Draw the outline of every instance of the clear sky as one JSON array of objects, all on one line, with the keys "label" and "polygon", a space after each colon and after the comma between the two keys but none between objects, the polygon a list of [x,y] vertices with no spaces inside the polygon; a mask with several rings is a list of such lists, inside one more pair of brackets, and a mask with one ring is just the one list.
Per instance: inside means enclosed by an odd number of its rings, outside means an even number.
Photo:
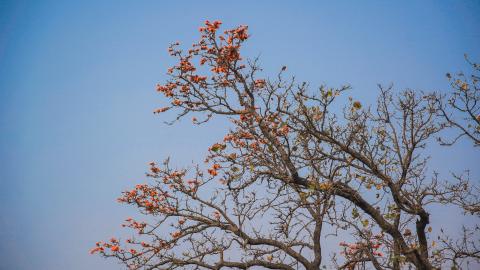
[{"label": "clear sky", "polygon": [[[97,269],[118,269],[116,262],[89,255],[88,251],[96,241],[106,239],[121,232],[120,223],[135,210],[118,204],[115,200],[121,191],[143,181],[147,162],[171,156],[178,165],[187,165],[192,161],[202,161],[208,147],[223,136],[225,125],[221,120],[201,128],[194,128],[188,121],[172,127],[164,125],[161,116],[153,116],[152,111],[163,103],[162,98],[155,91],[155,84],[166,80],[165,71],[172,63],[166,50],[169,43],[178,40],[188,45],[198,39],[198,28],[204,20],[221,19],[226,27],[248,24],[251,35],[244,54],[252,57],[260,55],[266,72],[272,74],[286,64],[290,73],[315,85],[326,83],[332,86],[349,83],[355,88],[353,94],[370,102],[376,94],[376,83],[394,83],[397,89],[446,90],[448,86],[444,73],[466,69],[462,54],[468,53],[473,60],[480,61],[480,2],[476,1],[290,1],[0,1],[0,268],[24,270]],[[480,174],[478,166],[479,152],[472,151],[471,144],[462,143],[453,148],[434,147],[432,166],[444,173],[471,168],[477,180]],[[437,211],[432,219],[445,225],[458,226],[445,213]]]}]

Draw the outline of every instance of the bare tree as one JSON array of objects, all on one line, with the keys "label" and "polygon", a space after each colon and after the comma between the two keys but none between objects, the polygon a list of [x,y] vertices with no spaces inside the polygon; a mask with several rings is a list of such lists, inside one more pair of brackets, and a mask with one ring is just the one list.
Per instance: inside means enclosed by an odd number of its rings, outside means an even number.
[{"label": "bare tree", "polygon": [[[449,264],[459,268],[463,263],[478,259],[478,238],[468,236],[473,230],[465,229],[464,241],[445,237],[433,241],[428,206],[435,204],[455,205],[478,214],[478,192],[464,176],[458,176],[458,182],[440,180],[438,176],[429,174],[427,146],[443,129],[456,127],[441,96],[408,90],[397,93],[390,88],[380,87],[376,106],[367,107],[349,97],[343,110],[336,109],[350,87],[310,89],[307,83],[284,78],[286,67],[282,68],[275,79],[264,78],[257,59],[243,60],[239,49],[248,38],[247,27],[242,26],[219,33],[220,21],[208,22],[200,28],[201,40],[185,53],[176,42],[168,50],[180,62],[168,70],[170,80],[156,89],[171,100],[171,105],[154,111],[160,113],[173,109],[177,112],[177,120],[193,113],[194,124],[202,124],[214,117],[227,117],[233,125],[222,141],[211,145],[206,161],[211,166],[205,169],[198,165],[182,170],[172,169],[167,161],[160,166],[150,163],[151,184],[138,186],[121,197],[120,202],[132,204],[152,218],[150,223],[128,220],[126,226],[136,229],[139,236],[121,244],[117,239],[98,243],[92,251],[107,257],[116,257],[133,269],[174,269],[178,268],[207,269],[235,268],[318,269],[323,265],[321,239],[327,233],[321,229],[328,225],[331,237],[347,234],[349,241],[342,241],[338,236],[340,252],[332,257],[332,264],[339,269],[399,269],[403,268],[434,269]],[[476,85],[471,91],[478,97]],[[467,100],[467,108],[476,108]]]},{"label": "bare tree", "polygon": [[443,140],[439,138],[440,142],[445,145],[451,145],[461,138],[466,137],[474,142],[474,146],[480,146],[480,105],[479,76],[480,66],[476,63],[471,62],[465,54],[465,59],[470,66],[472,70],[471,74],[466,74],[462,72],[453,75],[450,73],[445,74],[451,83],[452,92],[446,101],[444,96],[439,96],[435,99],[438,104],[438,109],[439,113],[445,122],[444,124],[457,130],[458,134],[453,140]]}]

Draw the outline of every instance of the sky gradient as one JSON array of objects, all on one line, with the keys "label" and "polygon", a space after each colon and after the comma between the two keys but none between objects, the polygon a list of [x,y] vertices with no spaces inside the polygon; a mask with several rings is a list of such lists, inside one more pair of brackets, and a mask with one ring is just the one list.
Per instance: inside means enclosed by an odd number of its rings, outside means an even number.
[{"label": "sky gradient", "polygon": [[[223,20],[225,28],[247,23],[251,35],[243,54],[252,57],[259,56],[266,74],[275,74],[282,65],[288,66],[289,74],[314,86],[324,83],[333,86],[349,83],[354,89],[352,94],[370,104],[377,93],[376,85],[393,83],[396,89],[436,90],[445,92],[449,87],[444,73],[466,70],[463,54],[468,53],[472,60],[480,61],[480,1],[364,1],[335,1],[334,5],[321,1],[234,1],[161,1],[0,1],[0,213],[0,269],[37,270],[119,269],[116,262],[89,255],[88,250],[98,241],[120,233],[123,220],[134,213],[134,209],[115,203],[121,191],[143,181],[148,162],[171,156],[173,161],[180,166],[202,161],[208,147],[225,134],[226,122],[218,120],[199,128],[185,121],[173,126],[162,124],[166,119],[151,113],[165,102],[155,91],[155,84],[165,82],[165,71],[173,62],[165,50],[171,42],[180,41],[188,46],[199,38],[198,27],[206,20]],[[474,179],[480,179],[479,152],[473,151],[470,143],[463,141],[453,148],[433,147],[431,166],[447,176],[449,172],[471,168]],[[436,211],[432,219],[448,226],[458,226],[443,212]]]}]

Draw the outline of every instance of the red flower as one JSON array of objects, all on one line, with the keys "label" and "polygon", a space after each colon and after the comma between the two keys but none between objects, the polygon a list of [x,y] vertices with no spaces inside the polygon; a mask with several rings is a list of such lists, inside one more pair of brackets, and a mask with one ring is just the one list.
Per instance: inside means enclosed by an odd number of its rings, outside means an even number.
[{"label": "red flower", "polygon": [[208,169],[208,173],[213,176],[214,176],[218,175],[217,171],[214,169]]},{"label": "red flower", "polygon": [[177,238],[181,236],[183,234],[179,231],[174,231],[176,232],[171,233],[171,235],[173,238]]}]

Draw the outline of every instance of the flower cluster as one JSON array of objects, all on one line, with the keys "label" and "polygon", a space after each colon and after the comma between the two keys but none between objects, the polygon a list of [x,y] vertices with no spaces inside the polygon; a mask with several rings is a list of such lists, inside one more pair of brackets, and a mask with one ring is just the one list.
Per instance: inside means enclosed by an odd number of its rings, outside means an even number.
[{"label": "flower cluster", "polygon": [[[90,250],[90,254],[99,253],[104,256],[114,256],[133,259],[140,256],[144,255],[151,256],[150,254],[156,254],[163,250],[167,250],[172,248],[172,244],[164,240],[159,239],[151,243],[143,242],[145,241],[136,241],[132,239],[127,239],[124,244],[121,245],[119,240],[115,238],[111,238],[109,241],[105,242],[100,241],[95,244],[95,247]],[[139,265],[137,260],[133,260],[128,263],[129,269],[138,269]]]},{"label": "flower cluster", "polygon": [[147,225],[145,222],[138,222],[131,218],[127,218],[125,221],[127,222],[124,224],[122,224],[122,227],[127,227],[135,229],[139,234],[141,234],[143,233],[145,228]]},{"label": "flower cluster", "polygon": [[368,254],[379,257],[383,257],[384,255],[380,250],[382,246],[381,240],[385,237],[381,234],[377,234],[367,241],[363,241],[352,243],[340,242],[338,245],[344,249],[341,253],[343,255],[348,259],[354,261],[357,259],[370,256]]},{"label": "flower cluster", "polygon": [[165,85],[162,85],[158,84],[157,87],[157,91],[162,93],[167,97],[173,97],[174,95],[174,90],[178,88],[179,84],[171,82],[170,82]]},{"label": "flower cluster", "polygon": [[90,254],[94,254],[98,252],[102,253],[106,253],[104,252],[109,249],[110,251],[115,253],[120,252],[124,252],[122,251],[124,250],[120,249],[119,242],[116,238],[111,238],[109,242],[103,242],[101,241],[97,242],[95,247],[90,250]]},{"label": "flower cluster", "polygon": [[[182,107],[188,110],[197,110],[202,104],[211,89],[220,88],[233,85],[239,80],[236,73],[245,66],[239,63],[242,59],[240,54],[241,44],[250,37],[247,32],[248,27],[243,25],[233,29],[224,31],[223,34],[217,33],[222,23],[218,21],[211,22],[207,20],[204,26],[200,27],[201,38],[199,42],[193,44],[191,49],[185,52],[179,48],[179,42],[172,43],[168,50],[170,55],[178,58],[178,64],[168,68],[168,73],[172,79],[164,85],[157,85],[157,91],[164,94],[164,96],[172,100],[172,107]],[[198,67],[207,65],[212,73],[212,76],[197,74],[202,69]],[[257,80],[255,83],[256,88],[263,88],[265,84],[264,80]],[[170,108],[163,108],[155,111],[155,113],[162,113]]]},{"label": "flower cluster", "polygon": [[171,196],[166,192],[160,191],[155,187],[151,187],[145,184],[137,184],[133,190],[123,192],[123,196],[117,199],[120,203],[132,203],[136,204],[140,207],[145,209],[149,213],[161,213],[168,214],[173,213],[177,210],[166,200]]},{"label": "flower cluster", "polygon": [[[343,247],[345,247],[346,251],[345,251],[341,254],[354,255],[355,255],[359,253],[359,252],[363,252],[367,247],[368,249],[368,244],[360,242],[350,244],[343,242],[342,241],[339,245]],[[372,253],[373,255],[382,257],[383,253],[376,250],[381,247],[381,243],[376,242],[378,243],[370,243],[370,247],[373,249]]]},{"label": "flower cluster", "polygon": [[180,231],[174,231],[176,232],[172,232],[171,235],[174,239],[178,238],[182,236],[182,232]]},{"label": "flower cluster", "polygon": [[211,22],[208,20],[206,20],[205,23],[205,27],[200,27],[199,30],[201,32],[211,33],[215,33],[219,28],[222,23],[222,22],[217,20],[213,22]]},{"label": "flower cluster", "polygon": [[208,168],[208,173],[212,176],[216,176],[218,175],[218,171],[216,170],[220,169],[221,166],[218,164],[213,164],[211,168],[209,170]]}]

